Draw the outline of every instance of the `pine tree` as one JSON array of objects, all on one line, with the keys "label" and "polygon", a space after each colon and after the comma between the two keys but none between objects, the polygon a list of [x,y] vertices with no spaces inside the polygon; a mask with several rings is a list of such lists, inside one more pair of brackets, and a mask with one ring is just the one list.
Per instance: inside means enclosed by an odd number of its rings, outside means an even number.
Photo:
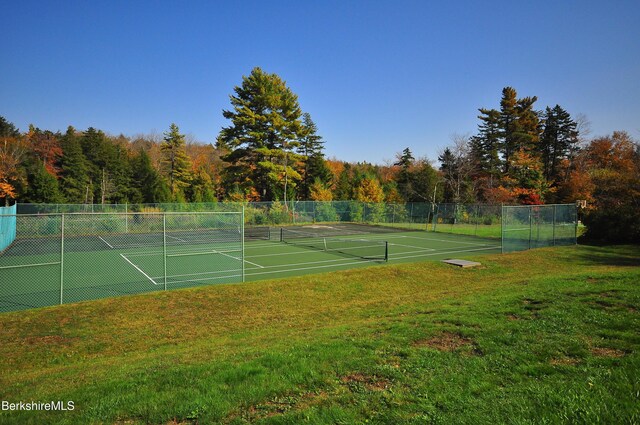
[{"label": "pine tree", "polygon": [[83,154],[79,139],[73,127],[69,126],[66,133],[61,139],[61,145],[63,153],[61,160],[61,175],[60,184],[61,190],[68,203],[84,203],[88,201],[87,196],[88,192],[94,192],[90,184],[86,160]]},{"label": "pine tree", "polygon": [[300,184],[299,195],[301,199],[309,199],[311,186],[317,179],[323,184],[329,183],[331,176],[331,172],[327,166],[323,151],[324,147],[324,143],[321,136],[317,135],[317,127],[311,118],[309,113],[302,114],[302,130],[303,134],[300,140],[300,145],[297,150],[303,159],[303,167],[300,173],[302,177]]},{"label": "pine tree", "polygon": [[477,176],[487,178],[489,187],[493,187],[494,181],[499,179],[500,175],[501,162],[499,154],[500,150],[500,112],[494,109],[489,109],[479,108],[480,114],[478,117],[482,122],[478,125],[478,134],[470,139],[470,152]]},{"label": "pine tree", "polygon": [[528,152],[534,149],[538,141],[539,135],[539,121],[537,112],[533,108],[533,104],[537,101],[537,97],[529,97],[518,99],[516,90],[511,87],[505,87],[502,92],[502,98],[500,104],[500,128],[501,150],[504,160],[504,172],[509,173],[511,159],[514,153],[522,149]]},{"label": "pine tree", "polygon": [[543,115],[544,129],[542,133],[539,149],[543,165],[544,176],[549,181],[556,181],[560,180],[560,167],[562,159],[569,159],[575,152],[579,141],[577,127],[577,123],[573,120],[568,112],[558,105],[553,108],[547,107]]},{"label": "pine tree", "polygon": [[234,87],[235,95],[229,96],[233,109],[223,111],[223,116],[231,121],[231,125],[222,129],[218,139],[218,147],[227,147],[231,152],[223,158],[229,163],[225,174],[226,186],[232,186],[236,184],[246,193],[255,187],[262,200],[273,200],[278,195],[282,195],[287,192],[283,187],[289,184],[294,185],[301,177],[293,166],[298,160],[294,151],[305,134],[300,118],[301,112],[297,97],[278,75],[265,73],[259,68],[254,68],[248,77],[243,77],[242,85]]},{"label": "pine tree", "polygon": [[440,199],[436,196],[442,192],[442,185],[438,186],[438,183],[441,179],[436,170],[427,159],[423,158],[415,161],[411,171],[411,175],[412,189],[407,201],[412,202],[438,202]]},{"label": "pine tree", "polygon": [[183,199],[185,191],[190,185],[192,178],[190,171],[190,163],[185,151],[185,140],[184,135],[180,134],[178,126],[172,123],[168,132],[164,133],[164,139],[161,145],[161,150],[163,157],[163,170],[169,181],[169,187],[173,197],[177,201]]},{"label": "pine tree", "polygon": [[29,188],[25,200],[32,203],[64,203],[64,198],[60,192],[58,182],[55,176],[49,173],[43,162],[36,160],[34,164],[30,167],[28,175],[28,184]]},{"label": "pine tree", "polygon": [[171,201],[171,194],[168,187],[151,163],[150,157],[144,149],[139,149],[138,154],[133,157],[131,162],[132,168],[132,189],[131,202],[146,203],[158,203]]},{"label": "pine tree", "polygon": [[415,159],[407,146],[402,152],[402,154],[398,154],[397,161],[393,165],[400,167],[397,179],[397,188],[402,198],[406,200],[410,198],[413,190],[412,185],[411,173],[410,171]]},{"label": "pine tree", "polygon": [[334,199],[339,200],[349,200],[353,199],[354,189],[353,172],[351,164],[345,163],[343,168],[339,175],[335,185],[335,194]]},{"label": "pine tree", "polygon": [[21,134],[14,124],[8,121],[2,116],[0,116],[0,137],[4,138],[8,138],[10,137],[14,138],[18,138]]},{"label": "pine tree", "polygon": [[515,134],[517,130],[517,113],[516,109],[517,105],[517,94],[514,88],[509,87],[505,87],[502,92],[502,98],[500,102],[500,127],[501,149],[504,159],[504,169],[505,173],[509,173],[509,166],[511,158],[516,149]]}]

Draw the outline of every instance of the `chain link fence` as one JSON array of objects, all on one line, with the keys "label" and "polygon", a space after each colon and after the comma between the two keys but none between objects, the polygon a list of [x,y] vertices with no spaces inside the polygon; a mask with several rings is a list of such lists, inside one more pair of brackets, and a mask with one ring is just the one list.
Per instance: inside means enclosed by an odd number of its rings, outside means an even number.
[{"label": "chain link fence", "polygon": [[358,201],[290,201],[286,203],[278,201],[269,202],[246,202],[242,203],[226,202],[196,203],[117,204],[94,205],[88,204],[17,204],[17,214],[77,213],[81,212],[94,213],[114,212],[127,213],[138,212],[142,213],[167,212],[219,212],[245,210],[245,225],[254,227],[258,226],[338,222],[383,224],[414,229],[427,230],[435,209],[435,203],[399,203],[395,204],[379,203],[365,203]]},{"label": "chain link fence", "polygon": [[242,211],[231,212],[143,213],[85,213],[5,215],[16,220],[16,235],[10,246],[0,253],[0,311],[8,311],[138,293],[218,283],[239,282],[244,281],[244,223]]},{"label": "chain link fence", "polygon": [[577,208],[575,204],[560,204],[556,205],[502,206],[502,253],[510,252],[550,246],[575,245],[577,241]]},{"label": "chain link fence", "polygon": [[436,205],[433,217],[432,227],[434,231],[446,233],[467,235],[486,238],[497,239],[501,239],[501,229],[502,209],[501,205],[469,204],[442,203]]}]

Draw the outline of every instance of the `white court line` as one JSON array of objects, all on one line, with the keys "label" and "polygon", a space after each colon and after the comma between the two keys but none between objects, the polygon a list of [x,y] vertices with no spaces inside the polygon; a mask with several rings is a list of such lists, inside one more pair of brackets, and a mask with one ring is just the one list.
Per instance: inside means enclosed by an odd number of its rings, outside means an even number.
[{"label": "white court line", "polygon": [[[361,260],[353,262],[343,262],[339,264],[330,264],[318,265],[307,267],[296,267],[311,264],[317,264],[322,263],[344,261],[340,259],[334,260],[325,260],[321,261],[300,263],[280,265],[262,267],[265,268],[280,268],[287,267],[286,269],[280,270],[262,271],[251,273],[245,273],[246,276],[253,276],[282,273],[287,273],[293,271],[301,271],[333,267],[337,267],[374,262],[378,262],[374,260]],[[403,255],[392,258],[398,260],[409,258],[428,256],[432,256],[442,254],[451,254],[501,248],[498,245],[492,247],[474,248],[462,250],[432,252],[413,255]],[[201,281],[215,279],[221,279],[231,277],[238,277],[238,275],[229,275],[227,276],[202,278],[196,279],[188,279],[188,281]],[[206,274],[221,273],[219,272],[209,272],[205,273],[201,273],[180,275],[168,276],[166,277],[180,277],[193,276]],[[389,261],[393,260],[390,256]],[[249,269],[252,270],[260,270],[258,269]]]},{"label": "white court line", "polygon": [[[232,275],[228,275],[216,277],[212,277],[195,279],[179,280],[168,282],[167,283],[168,286],[173,284],[177,284],[189,282],[207,281],[212,280],[221,279],[225,279],[235,277],[242,277],[242,275],[239,275],[236,274]],[[180,277],[187,276],[189,275],[177,275],[174,277]]]},{"label": "white court line", "polygon": [[416,239],[426,241],[434,241],[445,242],[453,244],[463,244],[481,246],[486,246],[487,244],[488,243],[470,242],[465,242],[454,240],[456,241],[429,238],[425,238],[409,236],[404,236],[407,238]]},{"label": "white court line", "polygon": [[168,234],[167,233],[166,237],[169,237],[177,240],[183,242],[189,242],[185,240],[177,237],[172,236]]},{"label": "white court line", "polygon": [[[296,271],[316,269],[331,267],[336,267],[336,264],[331,264],[327,265],[315,266],[310,267],[294,268],[288,268],[284,270],[263,271],[254,273],[245,273],[245,276],[264,275],[269,274],[282,273],[286,273],[292,271]],[[228,277],[234,277],[239,275],[231,275],[229,276],[225,276],[212,278],[190,279],[187,281],[197,281],[215,279],[220,279]],[[348,265],[361,264],[364,262],[370,262],[373,260],[360,260],[362,261],[342,263],[337,266],[344,266]],[[189,275],[177,275],[175,277],[191,276]],[[313,263],[299,263],[302,264],[315,264]],[[288,264],[283,266],[289,266]],[[252,270],[258,270],[257,268]],[[282,266],[276,266],[279,267],[284,267]],[[293,264],[294,266],[297,264]]]},{"label": "white court line", "polygon": [[[268,266],[262,266],[259,268],[249,268],[245,270],[253,270],[278,268],[284,268],[292,266],[297,266],[301,265],[314,264],[331,263],[349,261],[344,259],[333,259],[329,260],[325,260],[308,262],[300,263],[287,264],[283,264]],[[169,277],[197,276],[198,275],[215,274],[229,271],[214,271],[212,272],[206,272],[186,274],[166,276]],[[376,260],[361,260],[357,262],[350,262],[347,264],[359,264],[365,262],[376,262]],[[340,266],[345,263],[338,264],[332,264],[328,266]],[[285,269],[280,272],[285,272],[290,269]],[[162,278],[161,276],[159,277],[154,277],[157,279]]]},{"label": "white court line", "polygon": [[449,254],[469,252],[494,249],[499,249],[501,246],[488,246],[490,247],[474,248],[462,250],[448,251],[438,251],[430,253],[426,253],[414,255],[406,255],[400,254],[402,255],[396,256],[390,255],[389,261],[394,260],[398,260],[410,258],[429,256],[444,254]]},{"label": "white court line", "polygon": [[126,261],[141,273],[155,285],[160,285],[157,283],[142,270],[128,259],[124,254],[120,254],[122,258]]},{"label": "white court line", "polygon": [[[215,254],[219,254],[234,259],[238,261],[242,261],[242,259],[228,254],[224,252],[214,250],[212,251],[196,252],[190,253],[168,254],[167,257],[191,256],[200,255]],[[251,262],[245,259],[244,262],[261,268],[265,268],[264,267],[256,263]],[[236,251],[230,251],[233,252],[238,252]],[[144,255],[143,253],[139,255]]]},{"label": "white court line", "polygon": [[[223,252],[217,252],[220,254],[231,258],[240,261],[242,261],[242,259],[237,257],[232,256]],[[264,268],[264,266],[245,260],[243,261],[246,263],[251,264],[260,268]]]},{"label": "white court line", "polygon": [[4,266],[0,267],[0,270],[5,269],[21,268],[34,267],[40,266],[57,265],[61,264],[61,262],[52,262],[48,263],[44,263],[30,264],[14,265]]},{"label": "white court line", "polygon": [[115,248],[104,239],[100,236],[97,237],[108,246],[109,246],[109,248],[113,249]]},{"label": "white court line", "polygon": [[397,246],[410,248],[415,249],[421,251],[434,251],[436,250],[432,248],[420,247],[408,245],[395,243],[389,243],[390,246]]}]

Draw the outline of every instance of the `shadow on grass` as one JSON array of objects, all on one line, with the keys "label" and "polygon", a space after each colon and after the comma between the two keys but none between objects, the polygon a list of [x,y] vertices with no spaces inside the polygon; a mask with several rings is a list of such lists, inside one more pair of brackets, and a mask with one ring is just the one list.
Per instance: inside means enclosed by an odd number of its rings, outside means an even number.
[{"label": "shadow on grass", "polygon": [[583,262],[588,265],[603,265],[627,267],[640,267],[640,245],[621,245],[617,246],[605,245],[586,245],[587,249],[576,256],[578,260]]}]

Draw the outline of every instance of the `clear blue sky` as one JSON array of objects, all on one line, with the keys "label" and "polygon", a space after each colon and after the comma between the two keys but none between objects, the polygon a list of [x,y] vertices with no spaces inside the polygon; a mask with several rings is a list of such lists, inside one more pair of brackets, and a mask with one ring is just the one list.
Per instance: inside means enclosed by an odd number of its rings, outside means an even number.
[{"label": "clear blue sky", "polygon": [[213,142],[221,127],[227,124],[220,111],[230,106],[228,97],[255,65],[281,76],[298,96],[302,109],[311,114],[325,140],[327,154],[343,160],[382,163],[407,146],[417,155],[436,159],[438,150],[449,143],[451,135],[476,132],[478,107],[498,107],[502,87],[513,86],[521,96],[538,96],[537,108],[559,104],[574,116],[581,112],[590,119],[594,137],[625,129],[637,140],[640,134],[640,1],[620,1],[450,2],[438,1],[134,1],[19,1],[6,2],[3,6],[0,70],[0,114],[24,131],[30,122],[43,129],[64,131],[69,124],[82,130],[92,126],[113,134],[164,133],[172,122],[199,141]]}]

